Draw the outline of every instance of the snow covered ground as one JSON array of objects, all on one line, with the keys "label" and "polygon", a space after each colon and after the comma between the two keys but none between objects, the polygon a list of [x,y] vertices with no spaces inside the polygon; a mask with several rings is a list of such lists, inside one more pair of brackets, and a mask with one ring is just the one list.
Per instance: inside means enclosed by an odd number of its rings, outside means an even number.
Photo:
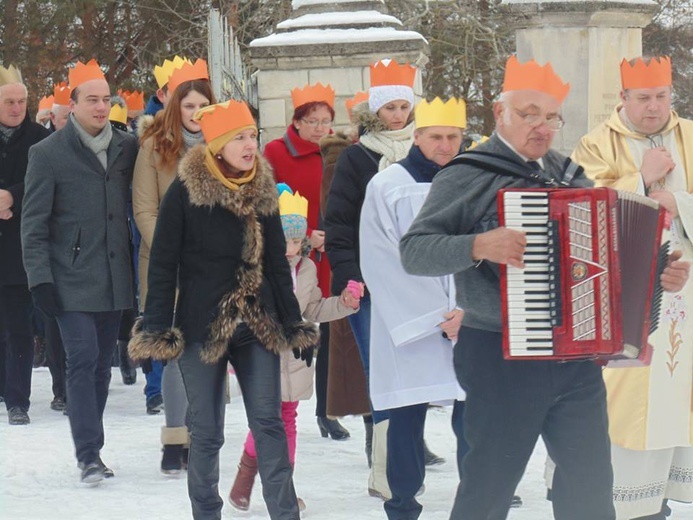
[{"label": "snow covered ground", "polygon": [[[164,416],[146,416],[142,391],[144,378],[140,372],[136,386],[123,386],[118,370],[114,369],[110,395],[105,415],[106,445],[101,457],[115,472],[116,476],[91,489],[80,485],[67,418],[49,408],[51,398],[50,375],[46,368],[34,369],[31,417],[32,425],[9,427],[4,406],[0,412],[0,518],[10,520],[179,520],[191,518],[185,478],[173,479],[163,477],[159,471],[160,455],[159,433]],[[344,418],[343,423],[351,432],[351,439],[341,442],[321,438],[314,417],[314,402],[302,402],[299,408],[299,442],[295,480],[297,492],[308,505],[303,518],[325,520],[365,520],[385,518],[381,502],[366,494],[368,470],[363,449],[364,439],[362,420],[354,417]],[[424,507],[423,520],[447,520],[457,481],[454,459],[454,440],[450,425],[450,412],[446,409],[432,409],[428,415],[426,437],[429,447],[448,462],[429,471],[426,480],[426,493],[419,499]],[[524,501],[523,508],[511,510],[509,520],[543,520],[552,518],[550,505],[544,498],[543,470],[545,450],[539,443],[518,490]],[[226,444],[222,451],[220,493],[225,498],[232,483],[246,432],[246,423],[241,399],[235,396],[226,411]],[[225,504],[223,515],[225,519],[261,520],[267,518],[258,480],[251,511],[241,514]],[[673,504],[673,520],[693,520],[693,505]]]}]

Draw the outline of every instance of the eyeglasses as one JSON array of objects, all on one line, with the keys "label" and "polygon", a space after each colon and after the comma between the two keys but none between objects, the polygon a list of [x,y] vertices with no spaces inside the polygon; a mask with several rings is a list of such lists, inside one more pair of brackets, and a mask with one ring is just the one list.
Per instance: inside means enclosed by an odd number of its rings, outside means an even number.
[{"label": "eyeglasses", "polygon": [[547,117],[542,116],[538,114],[528,114],[523,112],[518,109],[514,108],[514,110],[523,121],[527,125],[532,128],[536,128],[545,123],[551,131],[558,131],[566,124],[560,115],[554,115]]},{"label": "eyeglasses", "polygon": [[301,119],[302,122],[308,126],[314,128],[316,128],[320,126],[327,128],[331,128],[333,124],[333,120],[313,120]]}]

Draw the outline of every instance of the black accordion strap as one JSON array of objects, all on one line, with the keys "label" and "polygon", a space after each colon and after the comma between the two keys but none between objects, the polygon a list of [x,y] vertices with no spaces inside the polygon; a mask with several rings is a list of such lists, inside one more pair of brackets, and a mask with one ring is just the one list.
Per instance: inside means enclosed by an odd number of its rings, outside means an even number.
[{"label": "black accordion strap", "polygon": [[526,180],[533,183],[542,184],[548,187],[570,186],[573,178],[581,167],[569,159],[566,160],[564,177],[561,182],[554,179],[547,179],[529,168],[526,163],[520,162],[503,155],[480,151],[471,150],[463,152],[454,158],[447,166],[459,164],[465,164],[482,168],[497,174],[519,178]]}]

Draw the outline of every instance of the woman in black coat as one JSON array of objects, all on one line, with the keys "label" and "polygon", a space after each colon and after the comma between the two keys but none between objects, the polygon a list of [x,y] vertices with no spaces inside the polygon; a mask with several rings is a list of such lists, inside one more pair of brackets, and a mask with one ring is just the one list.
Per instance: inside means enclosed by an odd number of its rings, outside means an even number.
[{"label": "woman in black coat", "polygon": [[279,351],[294,349],[295,356],[312,357],[312,346],[318,342],[314,326],[303,323],[293,288],[272,172],[257,153],[257,128],[247,105],[233,101],[202,109],[197,113],[207,144],[192,148],[181,162],[178,175],[162,201],[153,240],[148,275],[149,288],[144,315],[129,346],[132,358],[178,359],[190,406],[191,432],[188,485],[195,520],[220,519],[223,502],[218,494],[219,451],[224,441],[225,382],[227,361],[233,364],[242,392],[249,424],[257,445],[259,471],[270,519],[298,520],[299,514],[280,409]]}]

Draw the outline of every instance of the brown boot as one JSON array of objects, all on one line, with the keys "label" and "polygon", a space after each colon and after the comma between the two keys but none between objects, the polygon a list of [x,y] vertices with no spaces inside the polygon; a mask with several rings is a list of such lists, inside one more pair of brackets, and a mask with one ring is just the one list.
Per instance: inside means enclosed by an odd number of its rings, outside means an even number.
[{"label": "brown boot", "polygon": [[258,470],[256,458],[252,457],[244,450],[238,466],[238,472],[229,494],[229,500],[232,506],[241,511],[246,511],[249,509],[251,493]]}]

